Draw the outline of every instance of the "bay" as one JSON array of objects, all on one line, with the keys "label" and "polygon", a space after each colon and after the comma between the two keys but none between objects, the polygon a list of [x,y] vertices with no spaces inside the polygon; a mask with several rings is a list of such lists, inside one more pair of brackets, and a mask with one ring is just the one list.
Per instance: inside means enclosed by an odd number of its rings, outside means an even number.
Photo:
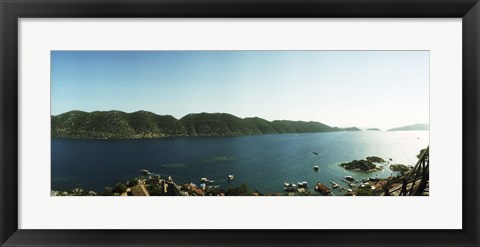
[{"label": "bay", "polygon": [[[230,137],[188,137],[145,139],[108,140],[63,139],[52,138],[51,149],[52,190],[68,190],[78,187],[99,192],[105,187],[140,176],[140,169],[147,169],[164,177],[171,176],[177,184],[190,183],[199,183],[200,178],[204,177],[212,180],[223,188],[234,187],[245,183],[249,190],[263,193],[282,192],[285,182],[307,181],[312,192],[315,183],[320,182],[328,185],[330,180],[340,183],[343,176],[352,176],[358,179],[373,177],[384,178],[394,174],[386,164],[383,170],[370,173],[346,170],[337,164],[362,159],[368,156],[379,156],[386,160],[392,159],[389,164],[415,165],[419,151],[429,145],[429,131],[346,131],[336,132],[262,135]],[[228,174],[234,174],[235,180],[227,181]],[[318,173],[313,170],[314,164],[320,167]]]}]

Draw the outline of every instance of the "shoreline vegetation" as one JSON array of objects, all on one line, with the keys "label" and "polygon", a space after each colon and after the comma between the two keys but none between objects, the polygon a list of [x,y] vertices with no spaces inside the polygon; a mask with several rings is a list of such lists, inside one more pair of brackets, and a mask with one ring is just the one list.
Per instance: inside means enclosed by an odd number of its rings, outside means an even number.
[{"label": "shoreline vegetation", "polygon": [[[370,156],[363,160],[356,160],[346,163],[338,164],[347,170],[353,170],[366,173],[386,169],[378,164],[383,164],[391,170],[398,173],[396,176],[392,175],[386,178],[371,177],[367,179],[357,179],[352,176],[346,176],[341,181],[342,183],[329,180],[330,186],[324,183],[317,182],[314,192],[308,189],[308,185],[306,181],[300,182],[297,184],[284,182],[284,192],[262,193],[256,190],[251,192],[245,183],[235,187],[222,188],[213,181],[206,178],[200,178],[197,184],[193,182],[185,184],[179,184],[175,183],[172,177],[163,178],[158,174],[152,173],[147,170],[140,170],[141,176],[129,180],[124,183],[117,183],[116,185],[107,187],[101,192],[89,191],[82,188],[75,188],[69,191],[51,190],[51,196],[317,196],[321,195],[334,196],[335,194],[345,196],[371,196],[394,195],[389,193],[390,190],[401,187],[403,182],[410,174],[414,170],[414,166],[410,165],[396,164],[390,164],[391,159],[385,160],[379,157],[374,156]],[[427,149],[422,149],[417,156],[418,158]],[[233,180],[234,175],[228,175],[227,180]],[[316,173],[319,169],[314,169]],[[428,195],[427,191],[424,195]]]},{"label": "shoreline vegetation", "polygon": [[[127,113],[120,111],[101,111],[87,112],[74,110],[51,117],[51,137],[56,138],[89,139],[132,139],[178,137],[212,137],[258,135],[265,134],[300,133],[311,133],[345,131],[363,131],[356,127],[341,128],[329,126],[320,122],[280,120],[269,121],[258,117],[241,118],[227,113],[193,113],[177,119],[170,115],[159,115],[146,111],[138,111],[131,113]],[[387,131],[416,130],[428,130],[428,124],[417,124],[390,129]],[[372,128],[367,131],[380,131],[376,128]]]},{"label": "shoreline vegetation", "polygon": [[55,138],[107,139],[125,139],[148,138],[177,137],[201,137],[224,136],[240,136],[265,134],[298,133],[332,132],[337,131],[362,131],[358,128],[354,127],[344,128],[332,127],[319,122],[315,122],[280,120],[268,121],[259,117],[240,118],[230,114],[224,113],[203,113],[189,114],[179,119],[169,115],[158,115],[151,112],[143,111],[139,111],[131,113],[127,113],[119,111],[104,111],[84,112],[75,110],[51,117],[51,135]]}]

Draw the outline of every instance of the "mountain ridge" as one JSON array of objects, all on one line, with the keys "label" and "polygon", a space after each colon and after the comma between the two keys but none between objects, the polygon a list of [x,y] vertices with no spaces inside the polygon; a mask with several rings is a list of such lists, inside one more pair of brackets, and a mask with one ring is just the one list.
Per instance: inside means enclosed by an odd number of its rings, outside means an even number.
[{"label": "mountain ridge", "polygon": [[426,124],[419,123],[415,124],[399,127],[388,129],[388,131],[398,131],[415,130],[429,130],[429,124]]},{"label": "mountain ridge", "polygon": [[99,111],[87,112],[75,110],[56,115],[51,117],[51,136],[55,138],[111,139],[161,138],[166,137],[225,136],[237,136],[267,134],[294,133],[308,133],[342,131],[360,131],[357,127],[343,128],[332,127],[319,122],[307,121],[274,120],[270,121],[257,117],[240,118],[231,114],[225,113],[190,113],[179,119],[169,115],[158,115],[154,113],[142,110],[130,113],[115,110],[107,111]]}]

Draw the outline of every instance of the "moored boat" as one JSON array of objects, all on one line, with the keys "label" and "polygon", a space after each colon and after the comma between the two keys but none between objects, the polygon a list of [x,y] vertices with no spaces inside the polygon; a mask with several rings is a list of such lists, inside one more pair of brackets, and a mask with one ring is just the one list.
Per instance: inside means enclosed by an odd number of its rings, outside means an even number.
[{"label": "moored boat", "polygon": [[332,184],[332,188],[337,188],[341,186],[335,182],[330,180],[329,182]]},{"label": "moored boat", "polygon": [[201,177],[200,182],[204,183],[208,185],[209,184],[211,184],[215,182],[214,180],[210,180],[206,178],[202,178]]},{"label": "moored boat", "polygon": [[307,181],[302,181],[304,182],[298,182],[297,184],[299,189],[300,188],[307,188],[308,186],[308,185]]},{"label": "moored boat", "polygon": [[287,192],[291,192],[298,191],[296,190],[300,187],[296,185],[298,184],[284,182],[285,185],[284,190]]},{"label": "moored boat", "polygon": [[318,182],[315,188],[315,190],[319,192],[324,195],[328,195],[331,194],[331,189],[329,188],[325,185],[319,182]]}]

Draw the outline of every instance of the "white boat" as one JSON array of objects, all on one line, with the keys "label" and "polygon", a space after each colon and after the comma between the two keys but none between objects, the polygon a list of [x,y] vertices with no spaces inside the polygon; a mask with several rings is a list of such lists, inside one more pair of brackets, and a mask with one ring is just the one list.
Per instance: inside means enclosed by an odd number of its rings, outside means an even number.
[{"label": "white boat", "polygon": [[152,174],[148,171],[150,170],[143,169],[139,171],[141,172],[140,173],[144,175],[149,175]]},{"label": "white boat", "polygon": [[297,183],[299,188],[307,188],[308,187],[308,183],[305,181],[301,182],[299,182]]},{"label": "white boat", "polygon": [[227,179],[229,180],[233,180],[234,178],[234,176],[232,175],[228,175]]},{"label": "white boat", "polygon": [[209,184],[211,184],[215,182],[214,180],[210,180],[206,178],[202,178],[201,177],[200,182],[204,183],[208,185]]},{"label": "white boat", "polygon": [[332,184],[332,188],[337,188],[341,186],[335,182],[330,180],[329,182]]}]

